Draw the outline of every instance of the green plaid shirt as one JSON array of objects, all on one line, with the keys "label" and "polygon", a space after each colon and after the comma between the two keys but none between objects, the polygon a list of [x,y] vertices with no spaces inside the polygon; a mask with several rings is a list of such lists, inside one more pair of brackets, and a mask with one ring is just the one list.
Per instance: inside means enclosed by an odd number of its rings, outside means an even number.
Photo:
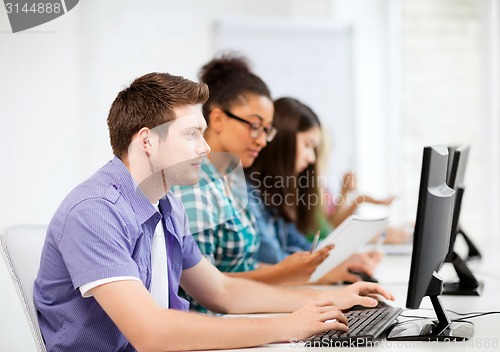
[{"label": "green plaid shirt", "polygon": [[222,272],[240,272],[254,270],[256,266],[255,256],[260,242],[256,232],[255,219],[248,209],[248,195],[243,170],[240,164],[226,175],[221,175],[207,158],[204,158],[201,168],[201,178],[199,184],[192,186],[176,186],[171,189],[182,202],[187,212],[191,232],[203,255]]}]

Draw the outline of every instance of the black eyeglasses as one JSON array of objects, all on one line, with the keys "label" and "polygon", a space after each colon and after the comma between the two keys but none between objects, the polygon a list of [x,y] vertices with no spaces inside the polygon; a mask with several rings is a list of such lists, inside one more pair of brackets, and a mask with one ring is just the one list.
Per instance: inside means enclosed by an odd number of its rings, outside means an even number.
[{"label": "black eyeglasses", "polygon": [[260,137],[263,132],[266,134],[266,140],[267,142],[271,142],[274,138],[276,136],[277,130],[273,126],[265,127],[259,124],[250,122],[233,114],[229,111],[223,110],[224,113],[229,117],[244,123],[248,124],[250,127],[250,136],[255,139]]}]

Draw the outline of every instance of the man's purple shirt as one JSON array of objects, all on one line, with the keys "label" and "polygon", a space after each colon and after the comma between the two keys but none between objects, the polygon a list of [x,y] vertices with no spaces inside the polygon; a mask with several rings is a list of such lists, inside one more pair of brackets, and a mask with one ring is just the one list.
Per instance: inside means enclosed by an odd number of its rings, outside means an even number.
[{"label": "man's purple shirt", "polygon": [[151,282],[151,249],[155,226],[162,217],[167,248],[168,264],[169,308],[188,311],[189,303],[178,295],[179,283],[182,271],[196,265],[201,259],[201,252],[190,234],[187,216],[181,203],[170,194],[159,201],[161,216],[140,190],[136,190],[131,174],[120,159],[115,157],[86,181],[75,188],[64,200],[53,217],[49,225],[41,258],[40,267],[34,288],[34,299],[41,329],[48,351],[133,351],[133,348],[93,297],[83,299],[78,289],[81,285],[102,279],[119,276],[131,276],[139,278],[149,290]]}]

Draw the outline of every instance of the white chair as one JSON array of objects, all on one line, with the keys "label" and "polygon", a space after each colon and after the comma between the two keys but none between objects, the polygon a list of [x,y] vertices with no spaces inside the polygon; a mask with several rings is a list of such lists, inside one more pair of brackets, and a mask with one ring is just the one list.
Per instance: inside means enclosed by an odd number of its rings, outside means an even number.
[{"label": "white chair", "polygon": [[37,348],[39,352],[46,352],[45,346],[38,322],[36,310],[34,304],[33,297],[34,281],[38,272],[40,261],[40,257],[46,234],[47,227],[39,225],[21,225],[7,228],[4,235],[0,236],[0,248],[4,259],[8,267],[10,275],[22,306]]}]

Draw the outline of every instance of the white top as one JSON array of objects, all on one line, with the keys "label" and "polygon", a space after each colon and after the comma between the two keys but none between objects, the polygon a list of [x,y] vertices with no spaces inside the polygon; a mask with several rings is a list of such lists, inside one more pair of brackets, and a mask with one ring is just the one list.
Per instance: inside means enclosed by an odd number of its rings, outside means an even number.
[{"label": "white top", "polygon": [[120,277],[113,277],[97,280],[80,286],[79,289],[82,296],[84,298],[92,297],[93,295],[89,291],[94,288],[101,285],[108,283],[117,281],[132,280],[140,281],[140,279],[136,277],[130,276],[122,276]]},{"label": "white top", "polygon": [[[152,246],[152,271],[151,294],[156,302],[163,308],[169,308],[169,296],[168,283],[167,256],[165,236],[162,224],[162,220],[160,220],[155,229]],[[140,278],[129,276],[123,276],[119,277],[112,277],[94,281],[83,285],[79,287],[81,295],[85,298],[92,297],[90,290],[100,285],[112,282],[126,280],[135,280],[140,281]],[[154,206],[159,212],[158,203],[154,204]]]},{"label": "white top", "polygon": [[[151,293],[156,302],[163,308],[168,308],[169,306],[168,274],[167,265],[167,256],[165,236],[161,219],[157,225],[154,234],[152,248],[152,270]],[[158,210],[158,203],[153,204]]]}]

